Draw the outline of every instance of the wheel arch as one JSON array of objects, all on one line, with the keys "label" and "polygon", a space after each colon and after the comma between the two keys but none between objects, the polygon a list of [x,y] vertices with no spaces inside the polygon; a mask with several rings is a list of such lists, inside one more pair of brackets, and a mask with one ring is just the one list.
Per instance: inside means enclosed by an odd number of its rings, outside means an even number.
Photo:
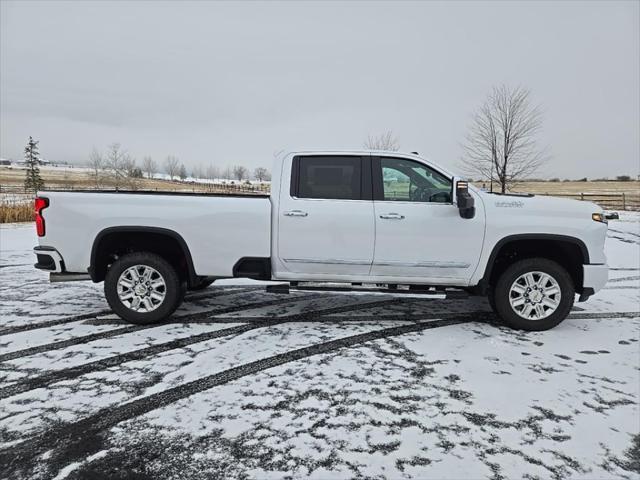
[{"label": "wheel arch", "polygon": [[520,259],[536,257],[541,257],[556,261],[568,271],[574,282],[576,292],[582,293],[583,285],[583,273],[582,264],[589,264],[589,254],[586,244],[581,240],[575,237],[563,235],[531,233],[533,234],[518,234],[506,236],[498,241],[493,248],[486,264],[484,273],[478,285],[484,290],[495,284],[496,277],[511,264]]},{"label": "wheel arch", "polygon": [[192,257],[186,241],[179,233],[169,229],[158,227],[134,226],[116,226],[103,229],[95,237],[91,248],[89,274],[93,282],[99,282],[104,280],[109,263],[109,256],[132,251],[147,251],[161,255],[174,266],[182,278],[187,281],[189,286],[195,285],[199,279],[195,271]]}]

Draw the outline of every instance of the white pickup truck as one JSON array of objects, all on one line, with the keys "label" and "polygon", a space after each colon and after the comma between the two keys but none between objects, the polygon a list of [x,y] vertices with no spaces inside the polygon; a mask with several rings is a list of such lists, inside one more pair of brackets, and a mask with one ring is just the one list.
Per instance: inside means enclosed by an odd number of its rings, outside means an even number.
[{"label": "white pickup truck", "polygon": [[556,326],[568,315],[577,294],[582,302],[606,284],[608,272],[604,250],[607,222],[602,210],[593,203],[528,195],[500,195],[480,191],[438,165],[411,153],[345,151],[341,152],[294,152],[276,161],[270,196],[97,191],[89,192],[43,191],[36,200],[36,223],[39,242],[36,268],[52,272],[52,280],[84,278],[104,283],[105,296],[112,309],[122,318],[138,324],[156,323],[172,314],[182,301],[185,290],[203,288],[217,279],[237,277],[279,281],[295,287],[304,282],[338,282],[352,285],[375,284],[393,293],[408,288],[418,291],[458,288],[477,295],[487,295],[494,312],[511,327],[529,330],[544,330]]}]

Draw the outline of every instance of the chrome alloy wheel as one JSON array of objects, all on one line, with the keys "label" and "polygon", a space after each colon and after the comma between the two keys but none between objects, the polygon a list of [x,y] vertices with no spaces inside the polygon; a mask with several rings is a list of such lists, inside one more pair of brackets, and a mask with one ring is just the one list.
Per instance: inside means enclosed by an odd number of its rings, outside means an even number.
[{"label": "chrome alloy wheel", "polygon": [[521,317],[527,320],[540,320],[546,318],[554,313],[560,304],[561,296],[561,292],[560,287],[556,279],[546,273],[538,271],[528,272],[518,277],[511,286],[509,293],[509,299],[512,309]]},{"label": "chrome alloy wheel", "polygon": [[126,307],[136,312],[144,313],[153,311],[161,305],[165,298],[167,289],[165,281],[161,274],[153,268],[146,265],[136,265],[126,269],[120,276],[117,283],[117,293],[120,300]]}]

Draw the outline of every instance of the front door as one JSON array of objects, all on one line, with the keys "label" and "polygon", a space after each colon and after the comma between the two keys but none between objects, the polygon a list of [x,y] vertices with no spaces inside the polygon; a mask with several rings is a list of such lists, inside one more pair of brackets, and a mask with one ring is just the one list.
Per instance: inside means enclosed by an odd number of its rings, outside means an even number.
[{"label": "front door", "polygon": [[461,218],[458,210],[452,201],[453,179],[420,162],[403,158],[382,157],[373,159],[373,181],[376,228],[375,255],[370,275],[377,276],[406,277],[416,278],[416,283],[429,283],[436,284],[441,280],[446,282],[455,279],[455,283],[463,283],[470,278],[478,263],[484,236],[484,221],[479,215],[472,219]]},{"label": "front door", "polygon": [[287,178],[290,169],[291,184],[281,184],[278,217],[278,258],[285,271],[279,276],[294,279],[296,275],[314,275],[314,278],[338,281],[343,277],[369,274],[373,257],[375,224],[373,203],[371,199],[371,169],[369,156],[328,155],[302,156],[293,157],[291,165],[285,166],[282,178]]}]

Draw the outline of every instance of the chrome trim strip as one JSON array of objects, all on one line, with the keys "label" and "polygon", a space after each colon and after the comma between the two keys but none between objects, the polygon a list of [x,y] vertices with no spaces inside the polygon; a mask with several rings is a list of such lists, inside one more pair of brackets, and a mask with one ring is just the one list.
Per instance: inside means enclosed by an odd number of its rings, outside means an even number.
[{"label": "chrome trim strip", "polygon": [[296,258],[290,259],[282,259],[287,263],[301,263],[324,264],[349,265],[369,265],[372,263],[370,261],[358,260],[331,259],[316,259],[312,258],[308,259],[300,259]]},{"label": "chrome trim strip", "polygon": [[454,262],[437,262],[433,261],[412,263],[407,262],[389,261],[380,261],[378,262],[374,262],[373,266],[382,266],[405,267],[434,268],[470,268],[470,263]]},{"label": "chrome trim strip", "polygon": [[[454,262],[437,262],[433,261],[412,263],[414,262],[386,261],[373,262],[374,266],[404,267],[423,268],[470,268],[470,263]],[[307,259],[293,258],[282,259],[287,263],[299,263],[322,264],[345,265],[370,265],[370,262],[362,260],[330,259],[323,259],[311,258]]]}]

